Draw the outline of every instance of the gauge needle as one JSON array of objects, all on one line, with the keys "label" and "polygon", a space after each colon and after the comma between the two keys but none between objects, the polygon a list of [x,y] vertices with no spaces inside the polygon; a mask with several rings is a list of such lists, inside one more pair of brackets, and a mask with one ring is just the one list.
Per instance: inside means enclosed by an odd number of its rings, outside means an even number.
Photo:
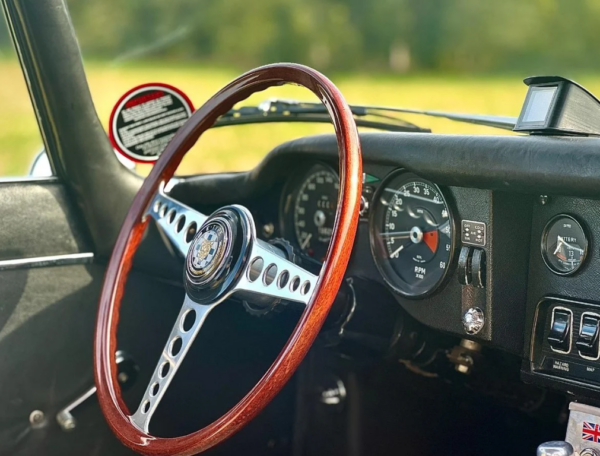
[{"label": "gauge needle", "polygon": [[386,232],[380,233],[380,236],[384,237],[393,238],[408,238],[410,235],[410,231],[399,231],[397,232]]},{"label": "gauge needle", "polygon": [[564,240],[561,236],[557,236],[558,244],[557,242],[557,247],[554,253],[556,255],[560,248],[560,245],[563,244],[568,248],[579,252],[583,255],[584,250],[580,248],[574,246],[564,241]]},{"label": "gauge needle", "polygon": [[303,250],[306,248],[312,237],[312,233],[309,233],[306,237],[302,242],[300,246]]},{"label": "gauge needle", "polygon": [[397,258],[399,257],[399,253],[406,247],[403,245],[402,245],[392,253],[388,256],[391,258]]},{"label": "gauge needle", "polygon": [[553,253],[553,255],[557,255],[564,241],[563,241],[562,237],[558,236],[557,237],[557,245],[555,250]]}]

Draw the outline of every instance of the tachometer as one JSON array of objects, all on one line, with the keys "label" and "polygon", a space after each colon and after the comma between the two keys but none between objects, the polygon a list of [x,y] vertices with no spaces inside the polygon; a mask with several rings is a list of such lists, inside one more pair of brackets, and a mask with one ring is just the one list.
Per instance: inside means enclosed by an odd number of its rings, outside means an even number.
[{"label": "tachometer", "polygon": [[339,187],[339,178],[333,170],[323,165],[316,165],[307,173],[299,187],[294,203],[293,212],[293,221],[297,244],[303,250],[316,259],[321,260],[325,257],[332,233],[335,217]]},{"label": "tachometer", "polygon": [[375,196],[375,207],[371,216],[371,246],[375,261],[386,282],[398,292],[408,297],[422,297],[435,291],[445,278],[452,258],[454,229],[452,215],[444,196],[438,186],[407,172],[395,172],[384,181]]}]

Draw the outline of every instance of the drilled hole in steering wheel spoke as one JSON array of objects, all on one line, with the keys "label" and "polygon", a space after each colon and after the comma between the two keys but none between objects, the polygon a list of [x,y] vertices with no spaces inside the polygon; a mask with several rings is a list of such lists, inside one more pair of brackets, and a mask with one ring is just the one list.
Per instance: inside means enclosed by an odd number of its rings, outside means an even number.
[{"label": "drilled hole in steering wheel spoke", "polygon": [[165,216],[168,206],[166,203],[163,203],[160,208],[159,213],[159,215],[162,219]]},{"label": "drilled hole in steering wheel spoke", "polygon": [[162,379],[164,379],[168,374],[170,370],[170,364],[166,361],[162,363],[159,369],[159,377]]},{"label": "drilled hole in steering wheel spoke", "polygon": [[183,344],[182,338],[180,336],[176,336],[171,342],[169,346],[169,353],[171,357],[175,357],[180,354]]},{"label": "drilled hole in steering wheel spoke", "polygon": [[270,264],[266,269],[263,276],[263,282],[265,286],[268,286],[272,284],[277,274],[278,269],[276,264]]},{"label": "drilled hole in steering wheel spoke", "polygon": [[177,233],[180,233],[183,229],[185,225],[186,221],[186,216],[182,214],[178,219],[176,225],[175,229]]},{"label": "drilled hole in steering wheel spoke", "polygon": [[255,282],[259,278],[264,266],[264,260],[260,257],[256,257],[251,263],[248,272],[248,280],[251,282]]},{"label": "drilled hole in steering wheel spoke", "polygon": [[177,213],[177,212],[175,209],[171,209],[167,214],[167,220],[169,224],[173,223],[174,219],[175,220]]},{"label": "drilled hole in steering wheel spoke", "polygon": [[187,231],[186,229],[185,239],[186,243],[190,243],[193,239],[197,231],[197,223],[195,222],[191,222],[188,226]]},{"label": "drilled hole in steering wheel spoke", "polygon": [[306,295],[307,295],[311,288],[311,285],[309,281],[308,280],[303,283],[301,288],[300,291],[301,295],[305,296]]},{"label": "drilled hole in steering wheel spoke", "polygon": [[158,382],[154,382],[151,387],[150,390],[150,395],[151,397],[155,397],[158,393],[159,389],[159,384]]},{"label": "drilled hole in steering wheel spoke", "polygon": [[296,276],[291,280],[290,285],[290,291],[295,292],[299,288],[300,284],[300,278],[297,276]]},{"label": "drilled hole in steering wheel spoke", "polygon": [[141,410],[143,414],[145,414],[149,411],[150,407],[150,402],[151,401],[148,400],[144,401],[141,407]]},{"label": "drilled hole in steering wheel spoke", "polygon": [[279,289],[283,289],[287,284],[288,283],[290,274],[287,270],[283,270],[279,275],[277,284]]},{"label": "drilled hole in steering wheel spoke", "polygon": [[191,309],[187,310],[183,317],[181,321],[181,331],[186,333],[192,329],[196,321],[197,315],[196,316],[196,311],[194,309]]}]

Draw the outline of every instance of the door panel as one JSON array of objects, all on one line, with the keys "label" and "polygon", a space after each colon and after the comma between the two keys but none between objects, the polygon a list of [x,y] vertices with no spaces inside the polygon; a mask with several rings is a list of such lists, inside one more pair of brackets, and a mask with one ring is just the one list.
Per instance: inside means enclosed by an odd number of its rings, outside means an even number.
[{"label": "door panel", "polygon": [[91,252],[91,248],[81,224],[75,216],[74,211],[69,209],[69,199],[65,188],[54,179],[48,179],[32,182],[0,183],[0,252],[0,260],[7,260]]},{"label": "door panel", "polygon": [[[133,455],[119,442],[108,428],[94,396],[73,412],[78,424],[71,432],[62,431],[56,420],[56,414],[93,385],[93,338],[98,296],[105,270],[104,260],[92,257],[82,225],[64,187],[56,182],[0,185],[0,213],[5,214],[0,231],[0,393],[0,455],[40,456],[97,455]],[[224,303],[214,312],[187,358],[156,416],[156,434],[161,435],[182,435],[206,425],[240,400],[263,374],[279,352],[296,322],[298,315],[284,312],[275,319],[259,319],[246,313],[238,302]],[[133,409],[137,407],[183,301],[184,293],[181,280],[166,280],[139,270],[130,273],[123,302],[117,346],[128,353],[139,367],[138,381],[124,395],[125,402]],[[251,454],[281,455],[290,453],[295,388],[292,382],[257,419],[241,432],[207,454],[238,454],[252,448]],[[140,250],[153,252],[151,263],[174,261],[163,244],[148,235]],[[46,420],[41,427],[33,427],[28,419],[33,410],[43,411]]]}]

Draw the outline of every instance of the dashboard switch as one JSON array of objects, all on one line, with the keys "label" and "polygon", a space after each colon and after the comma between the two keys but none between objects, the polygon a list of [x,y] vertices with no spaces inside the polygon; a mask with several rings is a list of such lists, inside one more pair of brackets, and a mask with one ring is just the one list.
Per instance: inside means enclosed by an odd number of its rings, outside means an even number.
[{"label": "dashboard switch", "polygon": [[459,282],[463,285],[467,285],[471,284],[472,277],[471,270],[471,264],[473,249],[470,247],[462,247],[459,255],[458,266],[458,278]]},{"label": "dashboard switch", "polygon": [[596,359],[600,358],[599,347],[600,315],[587,313],[583,313],[581,319],[581,323],[578,338],[576,342],[576,346],[579,351],[579,353],[583,358]]},{"label": "dashboard switch", "polygon": [[552,349],[553,350],[559,352],[566,353],[570,352],[571,346],[572,310],[557,307],[553,309],[550,332],[547,339]]},{"label": "dashboard switch", "polygon": [[481,249],[475,248],[472,257],[471,261],[472,283],[474,287],[481,288],[485,288],[486,278],[486,256],[485,251]]}]

